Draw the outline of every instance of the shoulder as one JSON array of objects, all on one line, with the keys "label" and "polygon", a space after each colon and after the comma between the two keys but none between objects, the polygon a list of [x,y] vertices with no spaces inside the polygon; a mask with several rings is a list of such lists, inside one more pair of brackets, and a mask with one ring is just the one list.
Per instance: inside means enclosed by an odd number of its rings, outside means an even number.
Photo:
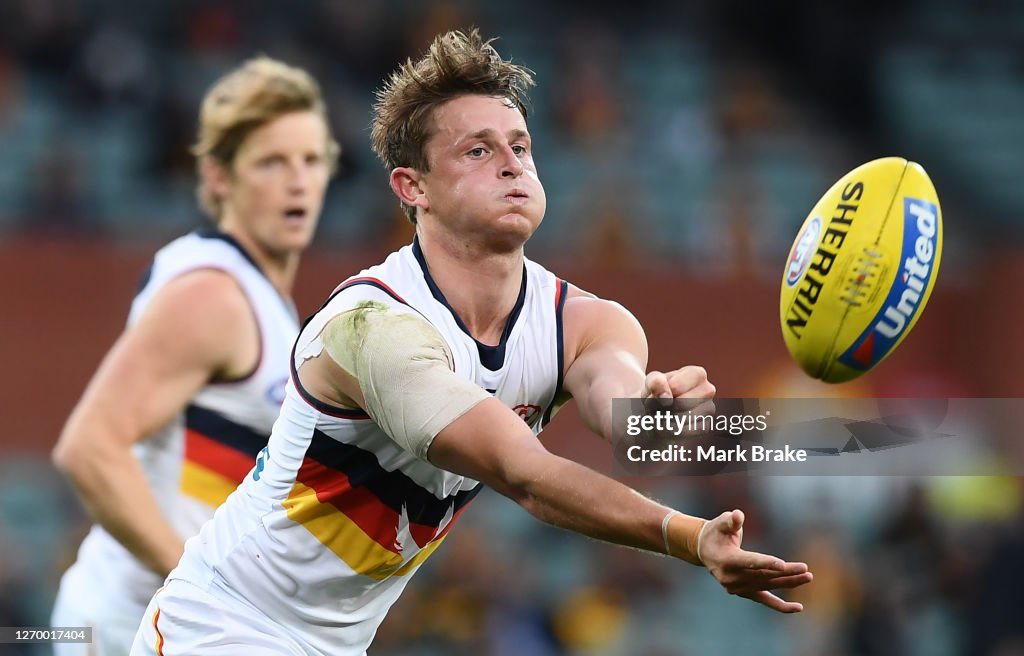
[{"label": "shoulder", "polygon": [[204,379],[215,377],[236,378],[251,371],[260,356],[260,332],[247,297],[233,277],[222,270],[205,268],[188,271],[168,281],[156,290],[134,318],[118,343],[118,352],[136,368],[144,367],[167,379],[184,372],[201,372]]},{"label": "shoulder", "polygon": [[565,333],[566,364],[569,365],[577,356],[595,345],[616,342],[632,343],[642,341],[646,346],[646,339],[641,324],[629,310],[618,302],[601,298],[570,283],[563,313],[563,321]]},{"label": "shoulder", "polygon": [[636,322],[631,312],[618,302],[601,298],[570,283],[568,286],[564,314],[567,330],[571,320],[573,328],[584,328],[595,322],[606,320],[617,322],[625,320]]},{"label": "shoulder", "polygon": [[232,273],[218,267],[211,266],[198,268],[182,273],[166,283],[156,294],[154,300],[165,306],[177,306],[188,309],[194,318],[200,318],[199,315],[215,315],[224,316],[240,309],[248,310],[248,301],[238,280]]},{"label": "shoulder", "polygon": [[170,280],[155,293],[135,325],[137,329],[169,335],[177,342],[186,341],[216,345],[229,344],[238,337],[236,331],[245,330],[253,324],[253,310],[246,295],[235,277],[226,271],[215,268],[198,268],[186,272]]}]

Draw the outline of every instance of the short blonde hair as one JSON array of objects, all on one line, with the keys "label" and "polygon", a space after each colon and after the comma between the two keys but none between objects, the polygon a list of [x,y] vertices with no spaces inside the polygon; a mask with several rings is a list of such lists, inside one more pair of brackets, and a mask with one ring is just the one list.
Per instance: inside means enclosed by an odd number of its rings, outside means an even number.
[{"label": "short blonde hair", "polygon": [[[382,89],[377,91],[371,133],[372,146],[375,153],[389,170],[399,167],[410,167],[423,172],[430,171],[424,148],[425,143],[433,131],[433,110],[449,100],[463,95],[472,94],[505,98],[526,117],[529,101],[528,90],[534,83],[531,71],[502,58],[491,44],[492,40],[484,40],[475,27],[466,32],[451,31],[435,37],[428,52],[415,62],[409,59],[393,72]],[[416,223],[415,208],[403,203],[403,209],[411,222]]]},{"label": "short blonde hair", "polygon": [[196,192],[200,207],[216,221],[220,218],[222,201],[207,185],[201,174],[201,165],[204,159],[211,158],[228,169],[232,167],[239,148],[252,131],[284,114],[300,111],[314,111],[322,117],[328,129],[328,141],[325,152],[331,172],[335,167],[340,148],[331,134],[325,106],[319,86],[310,74],[304,70],[265,56],[260,56],[249,60],[219,79],[205,95],[200,111],[197,141],[190,151],[196,157],[200,175]]}]

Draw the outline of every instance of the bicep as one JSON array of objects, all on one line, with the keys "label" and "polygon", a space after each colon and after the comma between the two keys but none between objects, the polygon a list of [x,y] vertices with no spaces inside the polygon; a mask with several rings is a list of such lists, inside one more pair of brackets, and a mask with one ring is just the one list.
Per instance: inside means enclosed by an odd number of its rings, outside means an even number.
[{"label": "bicep", "polygon": [[573,358],[567,368],[564,380],[565,387],[577,403],[581,416],[589,428],[609,438],[612,399],[637,396],[641,392],[647,364],[648,350],[646,337],[639,322],[621,305],[598,299],[580,298],[572,308],[568,303],[566,309],[566,322],[569,327]]}]

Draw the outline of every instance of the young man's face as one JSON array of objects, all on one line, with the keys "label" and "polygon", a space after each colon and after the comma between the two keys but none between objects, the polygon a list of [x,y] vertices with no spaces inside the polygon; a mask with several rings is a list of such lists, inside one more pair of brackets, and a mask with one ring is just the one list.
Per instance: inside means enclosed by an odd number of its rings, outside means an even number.
[{"label": "young man's face", "polygon": [[226,176],[221,227],[243,232],[254,245],[275,256],[302,251],[310,243],[317,224],[329,178],[329,167],[327,156],[328,132],[323,118],[312,110],[284,114],[255,129],[247,136],[238,150],[230,174]]},{"label": "young man's face", "polygon": [[546,198],[533,161],[532,146],[523,115],[507,99],[477,95],[466,95],[450,100],[433,111],[433,133],[427,141],[425,149],[430,171],[422,174],[420,188],[428,205],[419,212],[419,221],[428,224],[435,220],[437,226],[467,239],[487,242],[498,248],[518,248],[531,236],[542,220],[546,207]]}]

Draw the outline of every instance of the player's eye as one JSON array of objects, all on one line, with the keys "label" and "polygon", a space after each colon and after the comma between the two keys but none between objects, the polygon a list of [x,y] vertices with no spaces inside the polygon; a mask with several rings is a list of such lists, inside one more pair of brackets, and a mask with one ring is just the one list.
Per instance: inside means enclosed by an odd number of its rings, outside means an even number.
[{"label": "player's eye", "polygon": [[468,151],[467,154],[472,157],[482,157],[485,153],[485,149],[482,147],[477,147]]},{"label": "player's eye", "polygon": [[262,159],[257,162],[258,166],[263,168],[267,168],[278,165],[282,164],[284,160],[283,156],[277,155],[272,155]]},{"label": "player's eye", "polygon": [[527,153],[527,146],[520,144],[516,144],[512,146],[513,152],[517,155],[522,155]]}]

